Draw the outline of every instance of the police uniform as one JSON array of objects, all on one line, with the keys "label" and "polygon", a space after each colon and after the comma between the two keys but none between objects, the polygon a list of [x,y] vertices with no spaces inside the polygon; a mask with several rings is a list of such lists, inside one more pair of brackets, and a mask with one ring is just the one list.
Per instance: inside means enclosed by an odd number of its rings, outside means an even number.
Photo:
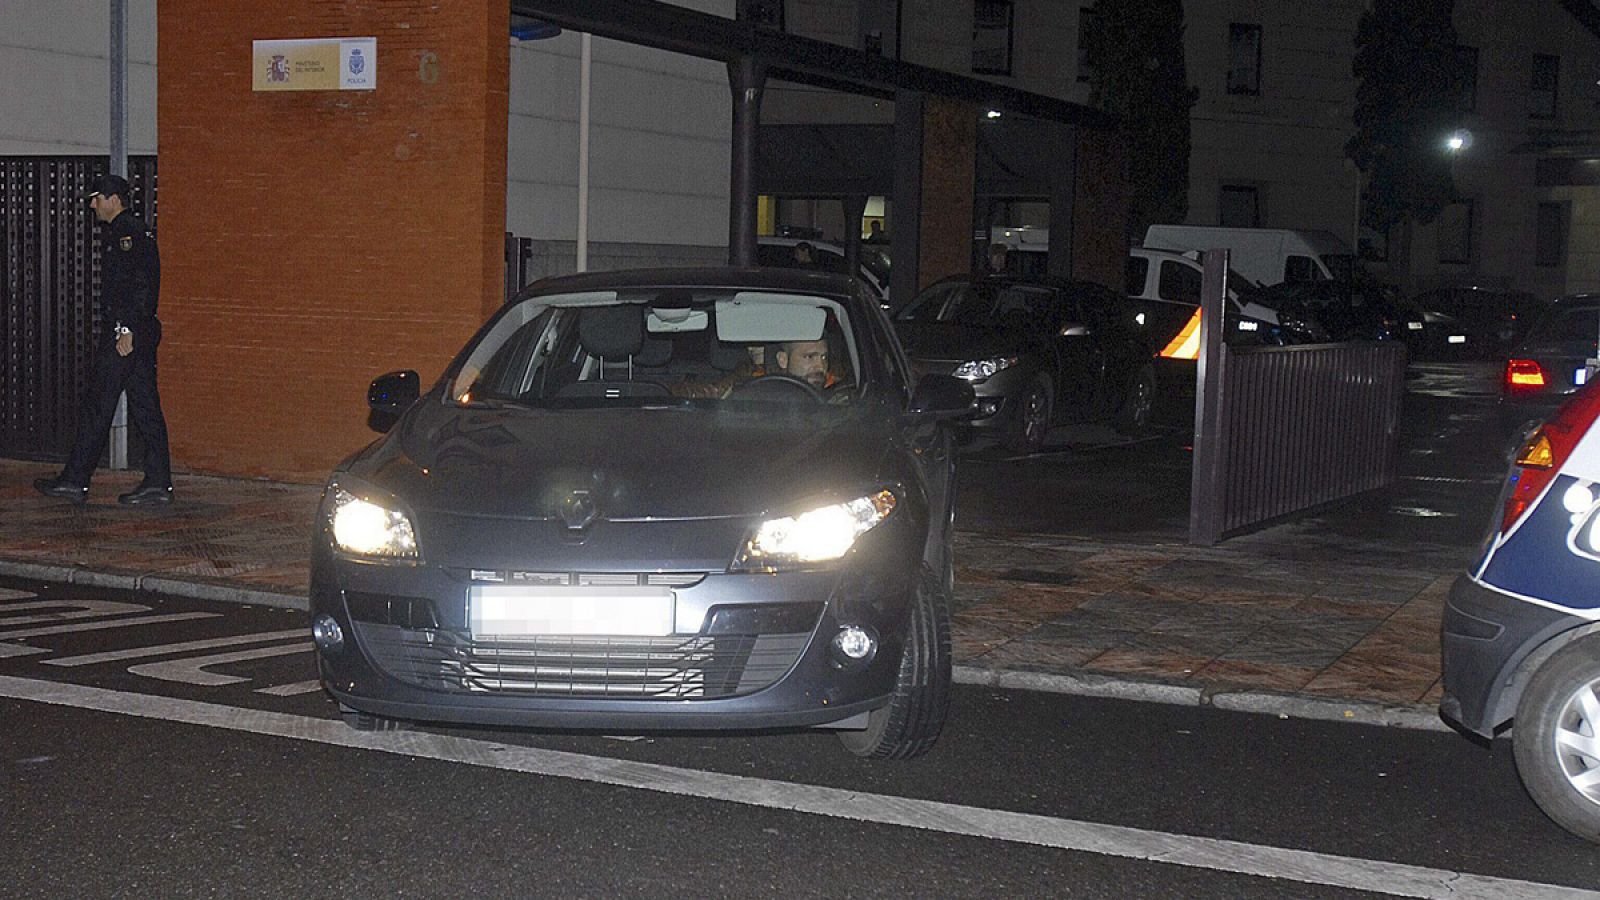
[{"label": "police uniform", "polygon": [[[120,395],[127,393],[129,420],[140,436],[144,452],[143,481],[133,492],[119,496],[119,502],[130,504],[170,502],[171,477],[167,430],[157,390],[157,348],[161,339],[161,324],[156,314],[160,283],[160,261],[155,237],[143,221],[125,209],[105,225],[102,258],[102,325],[94,336],[92,376],[82,406],[75,442],[60,478],[35,485],[44,493],[81,502],[106,444]],[[97,180],[95,193],[126,195],[126,182],[112,175]],[[125,333],[132,335],[132,352],[125,357],[116,352],[117,339]]]}]

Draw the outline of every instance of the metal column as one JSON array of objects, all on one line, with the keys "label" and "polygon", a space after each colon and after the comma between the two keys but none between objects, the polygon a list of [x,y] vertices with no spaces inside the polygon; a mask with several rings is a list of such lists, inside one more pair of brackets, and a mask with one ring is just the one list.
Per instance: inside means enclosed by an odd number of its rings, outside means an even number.
[{"label": "metal column", "polygon": [[757,197],[755,191],[755,165],[761,101],[764,88],[765,66],[752,56],[742,56],[728,64],[730,86],[733,98],[729,260],[735,266],[755,266],[757,258]]},{"label": "metal column", "polygon": [[[110,93],[109,152],[110,173],[126,178],[128,173],[126,100],[128,83],[126,55],[127,31],[126,0],[112,0],[110,5],[109,74]],[[127,427],[128,423],[126,394],[119,398],[111,429],[109,444],[109,463],[112,470],[128,469]]]}]

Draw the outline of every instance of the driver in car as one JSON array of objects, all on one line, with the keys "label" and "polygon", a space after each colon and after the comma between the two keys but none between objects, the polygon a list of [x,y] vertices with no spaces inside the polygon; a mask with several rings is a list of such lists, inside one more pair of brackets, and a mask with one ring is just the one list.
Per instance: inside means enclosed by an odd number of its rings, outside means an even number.
[{"label": "driver in car", "polygon": [[827,339],[812,341],[797,341],[784,343],[776,353],[777,371],[806,381],[820,391],[833,386],[837,379],[829,370],[829,352]]}]

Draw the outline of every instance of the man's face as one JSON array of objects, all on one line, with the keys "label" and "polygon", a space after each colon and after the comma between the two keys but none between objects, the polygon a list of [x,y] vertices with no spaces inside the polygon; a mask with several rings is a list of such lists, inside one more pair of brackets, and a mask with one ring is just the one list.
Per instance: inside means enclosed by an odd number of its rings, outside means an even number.
[{"label": "man's face", "polygon": [[96,194],[90,198],[89,205],[100,222],[109,222],[117,216],[122,210],[122,205],[119,197]]},{"label": "man's face", "polygon": [[777,355],[779,365],[783,373],[805,380],[820,390],[826,385],[829,359],[827,340],[788,342]]}]

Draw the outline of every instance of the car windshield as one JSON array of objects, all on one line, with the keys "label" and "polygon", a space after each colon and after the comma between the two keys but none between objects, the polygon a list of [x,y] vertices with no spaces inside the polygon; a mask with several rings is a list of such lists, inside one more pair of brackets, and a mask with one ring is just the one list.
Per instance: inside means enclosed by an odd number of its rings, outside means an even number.
[{"label": "car windshield", "polygon": [[451,384],[450,398],[459,403],[511,403],[543,407],[713,404],[725,401],[854,403],[866,388],[858,328],[839,301],[818,296],[737,289],[641,289],[530,297],[507,310],[471,349]]},{"label": "car windshield", "polygon": [[1015,323],[1020,325],[1039,321],[1048,317],[1057,304],[1054,292],[1046,287],[1003,282],[963,282],[934,285],[916,298],[895,317],[901,322],[933,322],[973,326],[993,326]]}]

